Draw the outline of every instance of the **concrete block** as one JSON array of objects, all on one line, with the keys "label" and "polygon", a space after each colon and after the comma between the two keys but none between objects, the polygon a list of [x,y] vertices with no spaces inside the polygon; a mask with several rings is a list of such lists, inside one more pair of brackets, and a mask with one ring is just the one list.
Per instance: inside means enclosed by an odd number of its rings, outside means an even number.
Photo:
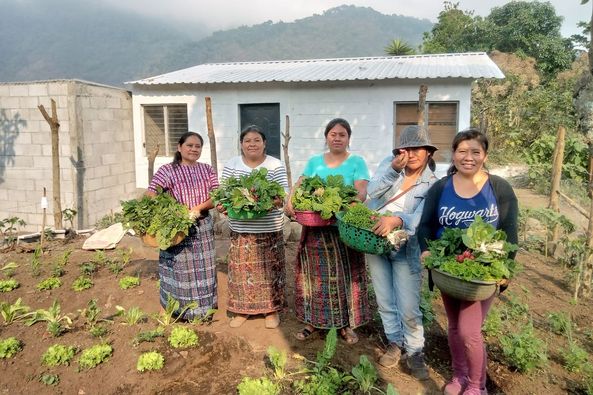
[{"label": "concrete block", "polygon": [[122,105],[120,99],[117,97],[107,97],[106,100],[106,108],[115,109],[122,108]]},{"label": "concrete block", "polygon": [[63,108],[67,108],[68,106],[68,96],[60,96],[56,99],[58,107]]},{"label": "concrete block", "polygon": [[113,110],[109,109],[105,109],[97,111],[97,117],[99,120],[106,121],[113,121],[114,119],[114,114]]},{"label": "concrete block", "polygon": [[37,109],[38,103],[39,105],[39,100],[37,96],[32,96],[28,97],[20,97],[19,100],[19,108],[22,108]]},{"label": "concrete block", "polygon": [[29,94],[28,85],[22,84],[18,84],[20,85],[10,85],[9,88],[9,96],[14,96],[12,97],[19,96],[28,96]]},{"label": "concrete block", "polygon": [[102,178],[102,184],[104,188],[116,186],[118,184],[118,180],[117,175],[111,175]]},{"label": "concrete block", "polygon": [[[89,193],[101,189],[102,185],[102,181],[101,183],[102,178],[96,178],[92,179],[89,179],[89,180],[85,182],[85,192],[88,191]],[[89,199],[89,202],[93,201]]]},{"label": "concrete block", "polygon": [[118,184],[123,185],[127,184],[128,183],[133,183],[134,181],[134,173],[128,172],[129,173],[117,174],[117,176]]},{"label": "concrete block", "polygon": [[101,157],[101,161],[103,165],[108,165],[118,163],[118,156],[115,154],[103,154]]},{"label": "concrete block", "polygon": [[5,96],[9,96],[10,92],[10,86],[8,85],[0,85],[0,97]]},{"label": "concrete block", "polygon": [[102,178],[111,175],[110,168],[110,166],[98,166],[94,167],[94,177],[97,178]]},{"label": "concrete block", "polygon": [[19,98],[17,97],[3,96],[4,97],[0,97],[0,108],[7,109],[18,109],[19,107]]},{"label": "concrete block", "polygon": [[6,189],[0,189],[0,201],[7,201],[8,199],[8,190]]},{"label": "concrete block", "polygon": [[48,95],[53,97],[56,96],[67,96],[68,94],[68,83],[64,82],[56,82],[52,83],[48,83]]},{"label": "concrete block", "polygon": [[14,146],[14,154],[17,156],[42,156],[43,154],[42,149],[45,145],[37,144],[18,144]]},{"label": "concrete block", "polygon": [[[98,142],[103,143],[107,143],[107,144],[111,143],[115,143],[115,137],[113,133],[107,131],[103,131],[99,133],[98,132],[97,138]],[[118,149],[116,148],[118,147],[113,147],[114,150]]]},{"label": "concrete block", "polygon": [[38,133],[40,130],[40,121],[34,121],[28,120],[24,118],[26,123],[22,129],[21,127],[21,131],[27,130],[25,131],[33,133]]},{"label": "concrete block", "polygon": [[42,169],[45,168],[51,168],[52,164],[51,157],[35,156],[33,156],[33,167]]},{"label": "concrete block", "polygon": [[102,97],[91,97],[90,100],[90,107],[93,108],[102,109],[106,107],[106,98]]},{"label": "concrete block", "polygon": [[18,137],[16,139],[16,145],[28,145],[32,144],[32,133],[22,132],[21,131],[18,135]]},{"label": "concrete block", "polygon": [[30,96],[48,96],[48,85],[47,83],[44,83],[40,84],[31,84],[29,87],[28,91]]}]

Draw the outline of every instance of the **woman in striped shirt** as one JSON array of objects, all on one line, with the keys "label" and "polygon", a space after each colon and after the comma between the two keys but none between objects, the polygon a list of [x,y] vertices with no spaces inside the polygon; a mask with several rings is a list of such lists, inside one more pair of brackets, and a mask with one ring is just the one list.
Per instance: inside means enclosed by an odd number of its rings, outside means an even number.
[{"label": "woman in striped shirt", "polygon": [[[283,228],[284,215],[282,209],[283,201],[279,199],[276,208],[263,217],[249,220],[240,220],[228,219],[231,232],[231,244],[229,250],[228,277],[228,304],[227,309],[236,314],[230,322],[230,326],[235,328],[240,326],[252,315],[265,314],[265,328],[275,328],[280,324],[279,312],[284,305],[285,263]],[[285,168],[281,161],[265,154],[266,136],[259,127],[252,125],[244,129],[240,135],[241,155],[233,158],[226,163],[222,173],[222,179],[250,174],[254,169],[267,168],[267,180],[279,182],[287,192],[289,188]],[[219,206],[219,211],[224,212],[223,207]]]},{"label": "woman in striped shirt", "polygon": [[189,320],[207,315],[209,310],[217,307],[217,290],[215,256],[213,223],[208,210],[214,207],[208,193],[219,185],[216,173],[210,165],[197,162],[201,154],[203,143],[202,136],[193,132],[187,132],[181,136],[173,162],[160,167],[150,183],[147,194],[152,196],[156,195],[159,187],[169,193],[179,202],[187,206],[198,219],[190,229],[190,233],[181,243],[166,250],[159,250],[160,304],[164,309],[167,304],[168,294],[180,302],[181,307],[195,301],[198,307],[186,311],[183,318]]}]

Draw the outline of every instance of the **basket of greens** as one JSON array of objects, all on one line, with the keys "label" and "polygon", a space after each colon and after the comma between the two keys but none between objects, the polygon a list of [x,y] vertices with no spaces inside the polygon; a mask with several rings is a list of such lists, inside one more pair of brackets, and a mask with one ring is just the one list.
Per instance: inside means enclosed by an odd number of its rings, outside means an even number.
[{"label": "basket of greens", "polygon": [[369,254],[380,255],[384,255],[398,249],[404,244],[407,239],[407,233],[401,229],[395,229],[386,237],[381,237],[370,231],[379,220],[382,215],[389,215],[387,214],[381,214],[368,208],[361,202],[350,207],[347,211],[336,214],[338,221],[338,227],[340,238],[344,243],[355,250]]},{"label": "basket of greens", "polygon": [[450,228],[445,228],[441,238],[429,242],[430,255],[425,258],[424,263],[426,267],[432,271],[432,278],[435,284],[442,292],[460,300],[473,301],[485,300],[491,296],[496,290],[498,283],[505,279],[509,279],[514,275],[516,264],[514,260],[509,258],[509,254],[517,249],[517,246],[506,241],[506,234],[501,230],[497,230],[490,224],[483,221],[481,217],[477,217],[468,229]]},{"label": "basket of greens", "polygon": [[334,215],[338,212],[344,210],[353,202],[357,202],[358,191],[353,186],[345,184],[342,175],[330,175],[324,181],[320,176],[308,177],[304,177],[300,184],[293,193],[291,202],[295,211],[295,216],[298,223],[307,226],[327,226],[335,223]]},{"label": "basket of greens", "polygon": [[195,218],[186,206],[178,202],[170,195],[160,190],[156,197],[151,197],[145,196],[140,199],[134,199],[121,202],[124,219],[128,228],[132,228],[135,232],[139,234],[145,244],[165,250],[172,246],[179,244],[189,233],[189,228],[194,223]]},{"label": "basket of greens", "polygon": [[221,185],[210,193],[211,198],[216,205],[221,204],[226,210],[229,218],[237,220],[248,220],[265,216],[275,207],[275,203],[278,199],[282,200],[285,196],[285,189],[277,182],[268,180],[266,177],[268,172],[266,168],[262,168],[257,170],[253,170],[249,175],[244,175],[237,177],[229,177],[222,181]]}]

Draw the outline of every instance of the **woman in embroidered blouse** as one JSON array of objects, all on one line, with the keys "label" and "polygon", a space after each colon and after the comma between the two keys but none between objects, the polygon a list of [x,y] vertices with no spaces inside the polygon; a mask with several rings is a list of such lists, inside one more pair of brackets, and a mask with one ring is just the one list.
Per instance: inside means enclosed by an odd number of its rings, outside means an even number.
[{"label": "woman in embroidered blouse", "polygon": [[187,206],[198,218],[190,230],[190,234],[178,245],[159,251],[160,302],[162,307],[166,307],[169,294],[179,302],[181,307],[196,301],[197,307],[186,311],[183,318],[189,320],[207,315],[209,309],[217,308],[217,288],[213,224],[209,211],[213,205],[208,193],[219,185],[217,176],[210,165],[197,162],[201,155],[203,140],[199,133],[187,132],[180,137],[173,162],[160,167],[154,176],[148,188],[147,195],[156,195],[159,187],[170,194],[179,202]]},{"label": "woman in embroidered blouse", "polygon": [[[488,173],[484,167],[487,158],[488,138],[477,129],[468,129],[457,134],[452,143],[453,159],[447,177],[436,182],[427,194],[426,201],[418,230],[418,236],[423,258],[429,254],[426,241],[435,239],[440,237],[445,227],[468,228],[478,215],[496,228],[505,231],[509,242],[516,244],[518,239],[517,232],[518,203],[511,186],[504,179]],[[448,338],[452,361],[453,378],[444,388],[444,394],[487,395],[486,380],[487,356],[481,331],[482,326],[495,295],[486,300],[474,302],[462,301],[441,292],[448,320]]]},{"label": "woman in embroidered blouse", "polygon": [[401,227],[408,233],[407,243],[398,251],[385,256],[367,255],[367,260],[381,318],[386,336],[389,342],[386,352],[380,358],[379,363],[386,368],[398,366],[402,351],[406,352],[406,363],[414,377],[423,380],[429,377],[423,354],[424,342],[424,333],[420,308],[420,295],[422,280],[422,270],[416,228],[420,220],[427,190],[437,179],[434,174],[435,164],[432,157],[437,148],[431,143],[427,128],[415,125],[405,127],[401,134],[399,144],[393,151],[396,156],[390,155],[382,161],[368,185],[369,207],[382,213],[389,211],[392,215],[382,217],[373,229],[376,234],[386,237],[394,228]]},{"label": "woman in embroidered blouse", "polygon": [[[298,339],[303,341],[318,329],[340,328],[340,335],[349,344],[355,344],[359,340],[353,329],[366,323],[370,318],[370,313],[367,294],[367,280],[364,255],[347,247],[340,241],[337,226],[311,227],[304,226],[298,252],[295,273],[295,311],[298,319],[306,324],[304,329],[294,335]],[[324,178],[330,175],[343,175],[345,183],[355,186],[359,193],[358,197],[363,202],[366,197],[366,189],[369,178],[368,168],[363,158],[348,151],[352,131],[348,121],[337,117],[326,125],[324,134],[329,151],[312,157],[307,162],[303,175],[309,177],[317,175]],[[286,210],[290,216],[294,213],[289,199]],[[302,176],[296,184],[300,183]]]},{"label": "woman in embroidered blouse", "polygon": [[[280,198],[276,203],[277,207],[264,217],[250,220],[239,220],[229,219],[229,225],[231,229],[228,270],[228,288],[229,292],[227,309],[236,315],[229,323],[231,327],[240,327],[252,315],[265,314],[265,327],[269,329],[276,328],[280,322],[279,311],[283,308],[284,302],[285,272],[285,260],[283,230],[284,216],[282,209],[283,202]],[[285,168],[281,161],[265,153],[266,137],[259,127],[252,125],[245,128],[240,135],[241,155],[233,158],[226,163],[222,173],[222,179],[250,174],[254,169],[267,168],[267,179],[278,182],[287,192],[289,188]],[[224,212],[224,207],[218,206],[219,211]]]}]

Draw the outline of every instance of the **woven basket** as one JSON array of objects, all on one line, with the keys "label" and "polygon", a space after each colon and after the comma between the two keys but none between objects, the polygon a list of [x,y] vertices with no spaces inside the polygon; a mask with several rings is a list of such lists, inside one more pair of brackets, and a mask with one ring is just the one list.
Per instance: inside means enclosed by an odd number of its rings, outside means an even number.
[{"label": "woven basket", "polygon": [[[151,247],[158,247],[158,243],[155,235],[144,234],[140,236],[142,240],[145,245]],[[184,240],[186,236],[184,232],[178,232],[173,239],[170,246],[174,246],[179,244]]]},{"label": "woven basket", "polygon": [[235,210],[231,207],[226,207],[227,214],[228,218],[235,220],[248,220],[258,218],[265,217],[268,213],[267,211],[253,211]]},{"label": "woven basket", "polygon": [[364,253],[376,255],[384,255],[390,253],[395,247],[384,237],[379,236],[368,230],[356,227],[343,221],[342,218],[344,213],[339,213],[335,216],[338,218],[338,227],[340,238],[343,242],[351,248]]},{"label": "woven basket", "polygon": [[470,301],[481,301],[490,298],[496,290],[497,286],[496,281],[466,280],[460,279],[437,269],[431,271],[434,284],[444,293],[459,300]]},{"label": "woven basket", "polygon": [[302,225],[307,226],[314,227],[318,227],[329,226],[335,223],[336,221],[335,217],[333,217],[326,219],[321,218],[320,213],[313,211],[295,211],[295,217],[297,222]]}]

